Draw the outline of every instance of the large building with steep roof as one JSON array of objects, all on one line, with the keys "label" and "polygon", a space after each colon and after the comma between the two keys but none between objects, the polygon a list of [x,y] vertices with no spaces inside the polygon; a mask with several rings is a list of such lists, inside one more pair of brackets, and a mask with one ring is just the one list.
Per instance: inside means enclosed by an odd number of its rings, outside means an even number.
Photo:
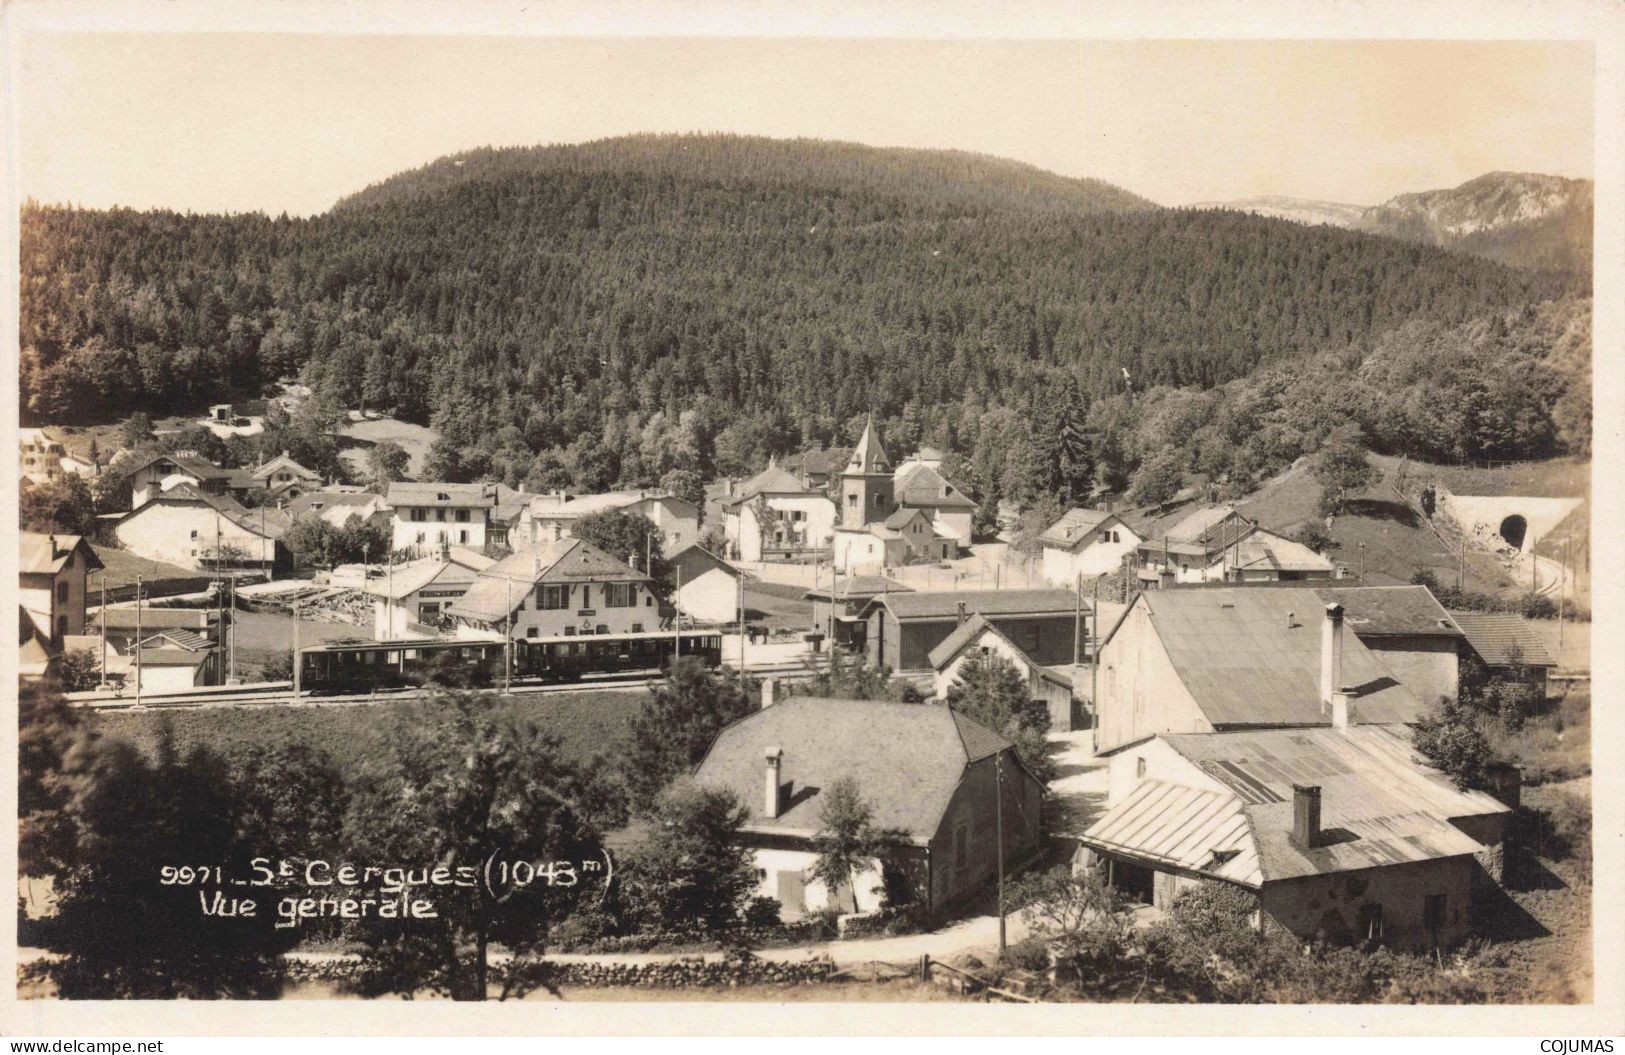
[{"label": "large building with steep roof", "polygon": [[481,572],[470,587],[442,611],[455,622],[458,636],[488,638],[508,633],[516,640],[570,636],[640,633],[661,628],[661,606],[650,577],[580,539],[567,539],[523,546]]},{"label": "large building with steep roof", "polygon": [[[760,895],[776,898],[786,919],[829,907],[841,912],[872,911],[879,907],[885,882],[908,882],[932,910],[939,910],[982,891],[997,876],[1001,825],[1006,869],[1033,857],[1040,848],[1044,785],[1027,771],[1008,740],[945,707],[877,701],[793,697],[762,708],[721,730],[694,775],[700,785],[730,790],[750,812],[739,836],[755,855]],[[824,807],[837,780],[852,779],[877,828],[893,833],[885,855],[833,890],[812,875]]]},{"label": "large building with steep roof", "polygon": [[417,555],[432,554],[446,544],[483,549],[487,543],[491,513],[497,502],[495,485],[478,483],[459,484],[439,482],[398,482],[389,483],[385,498],[393,512],[392,529],[392,549]]},{"label": "large building with steep roof", "polygon": [[1141,540],[1136,547],[1139,579],[1147,586],[1223,581],[1235,582],[1327,580],[1337,577],[1337,568],[1331,561],[1304,545],[1263,528],[1228,505],[1196,510],[1167,530],[1162,536]]},{"label": "large building with steep roof", "polygon": [[228,495],[203,492],[190,483],[178,483],[154,495],[116,521],[113,530],[122,547],[146,559],[193,569],[256,569],[273,575],[291,568],[291,557],[282,540],[293,520],[284,510],[262,507],[249,509]]},{"label": "large building with steep roof", "polygon": [[65,637],[82,633],[84,628],[89,573],[103,567],[103,563],[82,536],[21,531],[19,543],[20,604],[30,615],[47,641],[59,647]]},{"label": "large building with steep roof", "polygon": [[931,652],[971,616],[980,613],[1037,663],[1044,665],[1070,664],[1086,655],[1082,648],[1094,630],[1090,602],[1079,597],[1075,591],[1055,589],[1000,590],[891,592],[872,597],[862,612],[865,620],[864,645],[870,667],[888,667],[897,672],[920,672],[932,670]]},{"label": "large building with steep roof", "polygon": [[807,488],[797,477],[771,460],[768,467],[722,497],[724,536],[731,556],[744,561],[813,561],[829,556],[837,514],[837,504],[824,491]]},{"label": "large building with steep roof", "polygon": [[1046,580],[1058,586],[1074,586],[1080,578],[1091,579],[1118,571],[1126,556],[1132,555],[1144,538],[1117,515],[1107,511],[1077,507],[1069,510],[1040,534],[1037,540],[1042,549],[1043,569]]}]

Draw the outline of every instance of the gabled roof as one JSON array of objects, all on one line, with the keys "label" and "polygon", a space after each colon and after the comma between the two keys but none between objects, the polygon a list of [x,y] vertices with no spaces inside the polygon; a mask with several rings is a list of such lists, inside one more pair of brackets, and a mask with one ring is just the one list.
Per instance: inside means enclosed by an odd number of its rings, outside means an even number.
[{"label": "gabled roof", "polygon": [[[1206,719],[1215,726],[1326,725],[1331,719],[1320,698],[1321,645],[1326,604],[1312,588],[1157,590],[1142,593],[1134,605],[1145,605],[1152,626],[1176,672]],[[1404,723],[1419,720],[1426,707],[1353,633],[1344,633],[1342,682],[1358,692],[1353,702],[1355,720],[1364,723]],[[1130,619],[1128,613],[1103,640],[1104,648]]]},{"label": "gabled roof", "polygon": [[1314,587],[1315,593],[1325,602],[1342,604],[1345,609],[1345,626],[1362,638],[1376,638],[1394,636],[1432,636],[1462,638],[1462,631],[1425,586],[1417,585],[1358,587]]},{"label": "gabled roof", "polygon": [[650,489],[632,489],[620,491],[585,495],[552,494],[532,496],[528,499],[532,519],[571,519],[611,510],[625,509],[647,502],[670,502],[687,508],[698,514],[698,507],[665,491]]},{"label": "gabled roof", "polygon": [[854,448],[840,447],[833,447],[827,449],[815,448],[793,456],[785,461],[788,466],[796,468],[804,475],[817,475],[828,476],[839,473],[851,459]]},{"label": "gabled roof", "polygon": [[523,547],[483,571],[462,597],[453,602],[447,610],[451,615],[482,622],[495,622],[505,619],[523,603],[531,587],[543,583],[647,582],[650,577],[581,540],[567,538]]},{"label": "gabled roof", "polygon": [[1274,571],[1331,572],[1335,569],[1330,560],[1302,544],[1263,529],[1255,529],[1236,543],[1231,555],[1231,567],[1243,570],[1269,569]]},{"label": "gabled roof", "polygon": [[1469,644],[1488,667],[1510,666],[1516,658],[1519,665],[1533,667],[1556,667],[1557,663],[1541,640],[1522,617],[1511,613],[1457,612],[1449,613],[1465,636]]},{"label": "gabled roof", "polygon": [[929,525],[930,519],[924,512],[917,508],[901,508],[884,518],[883,525],[893,531],[899,531],[917,518],[923,518]]},{"label": "gabled roof", "polygon": [[454,561],[442,561],[433,557],[396,565],[382,574],[374,572],[368,578],[363,591],[371,596],[395,600],[403,599],[441,580],[452,585],[472,584],[475,580],[475,570]]},{"label": "gabled roof", "polygon": [[[1073,615],[1077,606],[1077,598],[1072,591],[1060,589],[1026,589],[1016,590],[943,591],[894,592],[875,596],[864,611],[866,616],[876,605],[884,605],[898,621],[956,619],[961,604],[969,611],[992,617],[1024,615]],[[1090,603],[1085,599],[1082,610],[1090,611]]]},{"label": "gabled roof", "polygon": [[90,571],[104,567],[103,563],[83,537],[77,535],[40,533],[22,530],[20,537],[19,571],[24,574],[47,574],[54,575],[61,571],[69,558],[75,551],[81,551]]},{"label": "gabled roof", "polygon": [[878,431],[875,425],[871,414],[866,423],[864,431],[847,464],[844,473],[867,475],[874,474],[885,475],[893,472],[893,467],[882,445]]},{"label": "gabled roof", "polygon": [[[792,697],[755,712],[722,729],[699,766],[695,777],[701,784],[732,789],[750,811],[746,831],[814,837],[822,827],[823,792],[842,776],[853,778],[871,809],[875,826],[899,830],[917,844],[933,839],[967,766],[1010,747],[1011,742],[942,706],[876,701]],[[765,756],[768,747],[783,751],[780,776],[784,806],[776,819],[763,816]]]},{"label": "gabled roof", "polygon": [[121,523],[137,516],[155,506],[175,503],[207,506],[219,512],[223,517],[250,534],[273,540],[280,539],[292,525],[292,518],[287,511],[265,507],[250,509],[228,495],[209,495],[199,491],[189,483],[180,483],[151,497],[144,503],[119,517]]},{"label": "gabled roof", "polygon": [[144,650],[166,648],[176,648],[191,652],[210,649],[215,646],[210,639],[194,630],[179,627],[160,631],[144,639],[139,646]]},{"label": "gabled roof", "polygon": [[320,482],[320,475],[306,468],[290,457],[288,453],[284,452],[250,471],[250,476],[255,480],[264,481],[279,470],[285,470],[309,480]]},{"label": "gabled roof", "polygon": [[[914,592],[912,588],[879,575],[851,575],[836,579],[833,589],[835,599],[849,599],[862,600],[885,593],[903,593]],[[801,595],[803,599],[828,600],[831,596],[831,586],[824,584],[808,590]]]},{"label": "gabled roof", "polygon": [[792,474],[771,461],[768,467],[745,482],[736,494],[723,500],[722,506],[734,509],[760,495],[810,495],[823,493],[808,489]]},{"label": "gabled roof", "polygon": [[928,658],[934,670],[941,672],[951,664],[963,651],[989,635],[998,637],[1025,668],[1028,677],[1039,677],[1070,688],[1072,683],[1033,660],[1029,655],[980,613],[971,615],[931,651]]},{"label": "gabled roof", "polygon": [[120,478],[129,476],[161,460],[167,460],[181,470],[201,480],[225,480],[230,478],[232,473],[200,457],[167,453],[160,450],[134,454],[129,460],[120,460],[116,467]]},{"label": "gabled roof", "polygon": [[1047,547],[1075,550],[1079,544],[1092,537],[1098,529],[1106,525],[1108,521],[1120,520],[1115,513],[1099,510],[1075,507],[1065,513],[1038,536],[1039,543]]},{"label": "gabled roof", "polygon": [[1159,538],[1149,539],[1140,543],[1139,549],[1143,551],[1163,551],[1185,555],[1201,555],[1210,560],[1253,532],[1257,526],[1242,516],[1231,505],[1196,510],[1173,525]]},{"label": "gabled roof", "polygon": [[389,484],[386,494],[386,501],[392,506],[431,507],[472,507],[491,508],[495,502],[495,493],[493,485],[478,483],[408,482],[397,481]]},{"label": "gabled roof", "polygon": [[[198,667],[209,661],[211,657],[207,651],[195,652],[180,648],[141,648],[138,653],[140,667]],[[136,660],[132,657],[130,664],[131,668],[136,667]]]},{"label": "gabled roof", "polygon": [[1261,884],[1258,850],[1241,800],[1235,796],[1156,779],[1143,779],[1123,800],[1097,819],[1080,839],[1090,847],[1129,856],[1194,873],[1202,873],[1254,888]]},{"label": "gabled roof", "polygon": [[342,509],[347,509],[359,515],[370,506],[383,507],[384,503],[382,497],[372,492],[341,492],[328,490],[306,491],[289,501],[283,510],[294,517],[310,513],[317,513],[327,517]]},{"label": "gabled roof", "polygon": [[492,515],[493,520],[506,524],[512,525],[530,505],[532,501],[541,495],[511,488],[499,482],[495,486],[495,503]]},{"label": "gabled roof", "polygon": [[[144,603],[139,610],[140,624],[143,631],[177,627],[194,628],[207,628],[218,621],[218,612],[212,609],[160,608]],[[87,624],[100,628],[104,614],[109,629],[134,629],[137,624],[138,608],[110,606],[87,615]]]},{"label": "gabled roof", "polygon": [[682,580],[688,582],[711,570],[720,570],[737,579],[744,574],[731,564],[706,549],[698,543],[693,543],[666,559],[668,566],[681,573]]},{"label": "gabled roof", "polygon": [[929,465],[916,463],[894,477],[894,496],[904,506],[962,509],[976,509],[976,504],[945,479],[936,469]]}]

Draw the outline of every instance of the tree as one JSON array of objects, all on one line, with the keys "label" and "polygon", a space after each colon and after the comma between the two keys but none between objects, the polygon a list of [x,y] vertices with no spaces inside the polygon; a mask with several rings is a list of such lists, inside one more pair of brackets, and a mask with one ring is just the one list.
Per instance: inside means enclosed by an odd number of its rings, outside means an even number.
[{"label": "tree", "polygon": [[579,518],[573,530],[574,536],[613,557],[649,574],[663,593],[671,588],[671,571],[664,558],[661,532],[653,522],[643,515],[617,510],[608,510]]},{"label": "tree", "polygon": [[23,529],[37,532],[93,536],[97,526],[95,501],[87,484],[77,474],[66,474],[43,484],[24,483],[19,492],[19,519]]},{"label": "tree", "polygon": [[[352,986],[363,995],[397,994],[408,997],[425,990],[460,1000],[485,1000],[494,981],[502,998],[521,995],[539,980],[514,962],[542,948],[550,927],[585,899],[603,896],[581,863],[602,860],[602,847],[592,821],[600,792],[560,754],[558,741],[513,715],[492,697],[472,691],[439,691],[426,707],[397,715],[384,734],[381,754],[355,780],[344,827],[345,848],[358,860],[469,869],[473,884],[417,885],[406,892],[413,901],[427,901],[433,915],[406,920],[362,919],[353,934],[360,947],[360,966]],[[490,944],[499,942],[515,960],[494,973],[489,961]],[[509,870],[520,862],[537,872]],[[488,861],[507,865],[486,873]]]},{"label": "tree", "polygon": [[811,868],[812,875],[826,885],[832,907],[843,891],[849,900],[849,911],[858,911],[857,891],[852,886],[859,875],[874,865],[901,836],[897,831],[875,826],[871,804],[866,801],[856,780],[843,774],[821,793],[820,828],[814,839],[818,855]]},{"label": "tree", "polygon": [[952,709],[988,729],[1002,734],[1013,743],[1017,754],[1030,771],[1041,780],[1048,780],[1054,769],[1045,738],[1049,725],[1048,711],[1043,703],[1032,698],[1023,677],[1013,664],[997,653],[973,652],[961,666],[955,681],[946,692],[946,702]]},{"label": "tree", "polygon": [[740,838],[740,831],[750,813],[730,790],[702,787],[688,780],[679,780],[660,794],[653,811],[654,833],[625,863],[623,897],[631,918],[642,930],[686,932],[697,928],[716,935],[738,926],[741,911],[757,887],[753,855]]},{"label": "tree", "polygon": [[151,442],[155,438],[151,419],[146,412],[138,410],[131,414],[122,425],[120,431],[120,442],[125,449],[135,449]]},{"label": "tree", "polygon": [[647,813],[667,784],[697,765],[723,727],[749,714],[758,705],[756,681],[731,669],[718,672],[706,668],[696,657],[677,657],[662,681],[653,685],[639,712],[630,722],[628,747],[623,756],[622,774],[634,811]]},{"label": "tree", "polygon": [[809,680],[797,687],[798,694],[823,698],[890,700],[897,702],[920,703],[924,698],[916,686],[905,680],[893,679],[890,667],[868,667],[860,657],[832,647],[826,665],[818,669]]},{"label": "tree", "polygon": [[72,649],[63,652],[54,665],[54,675],[63,692],[85,691],[95,688],[101,682],[99,654],[87,649]]},{"label": "tree", "polygon": [[692,469],[677,468],[668,471],[661,477],[660,484],[661,488],[671,493],[678,498],[703,508],[705,503],[704,482],[700,474]]},{"label": "tree", "polygon": [[75,750],[82,750],[95,739],[94,731],[86,727],[79,710],[70,706],[59,693],[37,685],[24,684],[19,694],[18,789],[18,849],[19,871],[24,876],[43,877],[63,870],[70,858],[76,836],[72,817],[67,808],[74,786],[65,774],[65,761]]},{"label": "tree", "polygon": [[1362,447],[1351,441],[1342,441],[1333,444],[1322,451],[1315,463],[1313,473],[1321,486],[1320,509],[1322,515],[1330,517],[1342,513],[1354,495],[1370,486],[1378,477],[1377,469],[1370,464]]},{"label": "tree", "polygon": [[374,483],[384,484],[405,479],[410,460],[409,455],[400,444],[392,440],[380,440],[368,451],[368,469]]},{"label": "tree", "polygon": [[1443,772],[1461,789],[1493,790],[1492,772],[1500,760],[1479,725],[1471,703],[1465,700],[1441,696],[1430,713],[1418,723],[1412,742],[1429,764]]},{"label": "tree", "polygon": [[1007,902],[1022,914],[1033,935],[1046,942],[1057,962],[1067,965],[1082,982],[1120,971],[1133,945],[1134,925],[1131,905],[1120,892],[1106,883],[1097,869],[1077,874],[1064,865],[1047,871],[1030,873],[1015,882],[1008,891]]},{"label": "tree", "polygon": [[1135,473],[1128,495],[1129,500],[1136,505],[1149,506],[1159,506],[1171,501],[1183,485],[1183,475],[1177,458],[1172,455],[1164,455],[1146,463]]}]

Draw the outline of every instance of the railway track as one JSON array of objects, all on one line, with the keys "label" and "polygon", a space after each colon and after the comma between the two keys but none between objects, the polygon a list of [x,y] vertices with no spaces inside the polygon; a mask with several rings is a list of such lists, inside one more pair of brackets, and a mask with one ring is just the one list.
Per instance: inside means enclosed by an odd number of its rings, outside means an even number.
[{"label": "railway track", "polygon": [[[317,695],[305,690],[296,699],[289,681],[212,687],[206,689],[143,693],[138,703],[133,693],[80,692],[67,694],[68,701],[75,707],[98,711],[180,709],[269,706],[346,706],[375,704],[415,699],[427,695],[429,690],[410,688],[351,694]],[[624,691],[640,687],[660,677],[657,670],[614,673],[571,682],[516,684],[506,691],[493,688],[482,691],[519,696],[567,693]],[[822,657],[807,657],[806,661],[747,664],[747,672],[756,676],[790,675],[807,676],[824,663]]]}]

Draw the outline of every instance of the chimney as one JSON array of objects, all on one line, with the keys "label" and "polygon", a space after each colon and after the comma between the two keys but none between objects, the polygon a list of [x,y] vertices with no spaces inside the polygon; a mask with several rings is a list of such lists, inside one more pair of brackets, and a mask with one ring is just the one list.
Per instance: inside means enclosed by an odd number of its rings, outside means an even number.
[{"label": "chimney", "polygon": [[58,547],[55,535],[52,532],[48,537],[50,552],[50,558],[54,560],[58,553]]},{"label": "chimney", "polygon": [[1301,849],[1314,849],[1322,843],[1320,826],[1321,788],[1315,785],[1309,786],[1294,784],[1292,841]]},{"label": "chimney", "polygon": [[761,682],[761,707],[765,709],[773,705],[775,701],[776,689],[776,683],[774,679],[770,678],[764,678]]},{"label": "chimney", "polygon": [[1286,618],[1286,625],[1287,629],[1292,629],[1297,627],[1298,625],[1295,618],[1295,613],[1288,611]]},{"label": "chimney", "polygon": [[735,492],[735,482],[732,477],[728,477],[725,481],[725,495],[728,497],[732,497]]},{"label": "chimney", "polygon": [[966,604],[962,601],[957,603],[957,622],[961,625],[967,621],[968,617]]},{"label": "chimney", "polygon": [[1333,692],[1342,685],[1343,633],[1344,609],[1339,603],[1327,604],[1325,611],[1326,617],[1323,627],[1321,657],[1320,698],[1323,707],[1330,707]]},{"label": "chimney", "polygon": [[779,816],[781,805],[781,765],[783,752],[778,747],[768,747],[766,751],[764,816],[770,820]]},{"label": "chimney", "polygon": [[1332,728],[1336,730],[1347,730],[1353,719],[1353,703],[1356,693],[1352,687],[1342,686],[1332,694],[1331,703],[1332,716],[1331,720]]}]

